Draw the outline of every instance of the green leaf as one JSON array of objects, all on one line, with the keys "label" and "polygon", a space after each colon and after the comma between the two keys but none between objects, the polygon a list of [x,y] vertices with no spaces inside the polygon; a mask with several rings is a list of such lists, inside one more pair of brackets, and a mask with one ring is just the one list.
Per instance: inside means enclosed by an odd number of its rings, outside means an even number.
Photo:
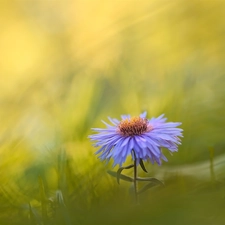
[{"label": "green leaf", "polygon": [[39,215],[37,211],[32,207],[30,203],[29,204],[29,208],[30,220],[31,224],[43,225],[43,223],[42,219]]},{"label": "green leaf", "polygon": [[137,178],[137,180],[142,181],[151,181],[142,188],[138,191],[138,194],[142,193],[151,188],[157,185],[165,186],[164,185],[162,182],[155,178]]},{"label": "green leaf", "polygon": [[46,199],[47,199],[46,197],[44,183],[43,184],[43,180],[39,175],[39,187],[41,200],[41,204],[42,216],[44,223],[45,224],[47,220],[47,203]]},{"label": "green leaf", "polygon": [[142,178],[141,177],[137,177],[137,180],[140,181],[149,181],[160,185],[164,186],[164,183],[157,179],[152,177]]},{"label": "green leaf", "polygon": [[123,169],[123,167],[122,167],[118,169],[117,172],[117,183],[120,184],[120,176]]},{"label": "green leaf", "polygon": [[119,185],[120,183],[120,178],[121,172],[125,169],[129,169],[135,166],[133,164],[125,167],[120,167],[117,172],[117,181]]},{"label": "green leaf", "polygon": [[60,209],[61,212],[64,219],[66,225],[70,225],[72,224],[68,209],[67,208],[65,204],[63,194],[61,190],[57,190],[56,193],[56,199],[59,205]]},{"label": "green leaf", "polygon": [[30,204],[29,202],[29,208],[30,220],[33,222],[31,223],[35,223],[34,215]]},{"label": "green leaf", "polygon": [[142,159],[140,159],[140,165],[142,169],[144,172],[148,173],[148,172],[145,167]]},{"label": "green leaf", "polygon": [[[121,179],[125,181],[132,182],[133,182],[133,178],[122,174],[120,174],[119,177],[119,179]],[[109,175],[110,174],[112,176],[117,178],[117,172],[111,171],[107,171]]]}]

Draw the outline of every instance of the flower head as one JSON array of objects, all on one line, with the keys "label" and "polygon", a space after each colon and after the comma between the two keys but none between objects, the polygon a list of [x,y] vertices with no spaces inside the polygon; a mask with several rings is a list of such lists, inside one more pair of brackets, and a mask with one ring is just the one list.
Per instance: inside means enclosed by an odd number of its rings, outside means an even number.
[{"label": "flower head", "polygon": [[[112,125],[103,122],[107,127],[103,129],[97,128],[91,129],[99,133],[88,136],[91,140],[96,142],[94,146],[100,148],[95,154],[100,154],[99,159],[108,161],[112,157],[114,160],[114,166],[118,164],[121,166],[125,161],[127,157],[131,154],[133,158],[136,157],[136,161],[145,160],[150,160],[153,164],[155,160],[160,166],[161,160],[167,161],[161,150],[162,147],[167,148],[170,152],[174,152],[178,151],[177,145],[181,143],[179,137],[182,137],[182,129],[176,127],[182,124],[178,122],[165,122],[166,118],[162,115],[156,118],[151,118],[149,121],[146,117],[147,113],[145,112],[136,117],[132,117],[129,115],[121,115],[122,120],[120,121],[116,119],[108,118]],[[132,153],[132,149],[135,153],[135,156]]]}]

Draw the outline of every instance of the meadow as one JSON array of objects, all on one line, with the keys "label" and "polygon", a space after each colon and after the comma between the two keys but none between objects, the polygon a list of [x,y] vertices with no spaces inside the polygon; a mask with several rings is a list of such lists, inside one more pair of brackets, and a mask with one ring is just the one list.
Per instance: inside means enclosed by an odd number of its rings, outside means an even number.
[{"label": "meadow", "polygon": [[[147,1],[129,0],[125,1],[101,0],[54,0],[19,0],[7,1],[1,0],[0,5],[1,24],[0,39],[0,202],[0,225],[87,225],[92,224],[167,225],[221,225],[225,223],[225,116],[225,14],[225,2],[218,0],[213,1],[193,0],[155,0]],[[108,116],[119,119],[122,114],[138,115],[146,110],[149,118],[165,114],[169,121],[181,122],[184,136],[177,152],[172,155],[164,148],[163,152],[169,161],[159,165],[146,163],[147,174],[139,170],[140,177],[155,177],[163,182],[164,186],[156,185],[140,195],[140,204],[135,206],[131,183],[121,180],[119,185],[114,177],[108,171],[117,171],[118,167],[112,168],[112,160],[107,164],[99,160],[94,147],[88,138],[94,132],[90,129],[94,127],[105,128],[102,120],[107,121]],[[124,174],[132,176],[132,171],[123,171]],[[130,165],[130,157],[125,164]]]}]

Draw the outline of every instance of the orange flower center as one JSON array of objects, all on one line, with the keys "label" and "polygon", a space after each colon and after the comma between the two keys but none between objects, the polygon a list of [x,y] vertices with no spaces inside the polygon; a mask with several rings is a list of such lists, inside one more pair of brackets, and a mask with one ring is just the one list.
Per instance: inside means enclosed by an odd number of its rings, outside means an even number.
[{"label": "orange flower center", "polygon": [[149,131],[153,128],[148,124],[148,120],[145,118],[137,117],[133,117],[129,119],[126,119],[122,120],[118,126],[119,130],[119,131],[122,135],[127,136],[139,135],[147,131]]}]

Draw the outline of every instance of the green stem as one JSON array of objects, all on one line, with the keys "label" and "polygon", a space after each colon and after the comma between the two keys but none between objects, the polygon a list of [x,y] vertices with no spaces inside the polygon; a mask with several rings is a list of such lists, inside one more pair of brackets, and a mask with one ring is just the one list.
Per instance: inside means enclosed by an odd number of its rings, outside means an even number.
[{"label": "green stem", "polygon": [[133,149],[134,159],[134,187],[135,201],[136,204],[139,204],[138,192],[137,179],[137,161],[135,152]]}]

